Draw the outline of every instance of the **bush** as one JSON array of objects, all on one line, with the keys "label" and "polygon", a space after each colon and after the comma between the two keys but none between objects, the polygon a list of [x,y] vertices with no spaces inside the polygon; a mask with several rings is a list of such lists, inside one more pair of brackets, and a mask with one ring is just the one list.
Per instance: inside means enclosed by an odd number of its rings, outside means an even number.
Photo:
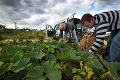
[{"label": "bush", "polygon": [[8,43],[0,42],[0,47],[6,46],[7,44]]}]

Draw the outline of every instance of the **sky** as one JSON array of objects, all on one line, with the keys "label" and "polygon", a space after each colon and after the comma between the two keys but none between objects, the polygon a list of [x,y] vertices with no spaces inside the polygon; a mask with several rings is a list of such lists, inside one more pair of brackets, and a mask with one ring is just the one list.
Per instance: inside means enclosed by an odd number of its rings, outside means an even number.
[{"label": "sky", "polygon": [[45,29],[47,24],[53,26],[53,27],[62,20],[64,20],[69,16],[74,13],[76,13],[74,17],[81,18],[83,14],[87,13],[91,13],[93,15],[97,13],[103,12],[106,11],[116,10],[120,10],[120,0],[0,0],[0,24],[6,26],[6,28],[13,28],[14,30],[15,26],[14,24],[15,22],[19,30],[20,29],[26,28],[33,29]]}]

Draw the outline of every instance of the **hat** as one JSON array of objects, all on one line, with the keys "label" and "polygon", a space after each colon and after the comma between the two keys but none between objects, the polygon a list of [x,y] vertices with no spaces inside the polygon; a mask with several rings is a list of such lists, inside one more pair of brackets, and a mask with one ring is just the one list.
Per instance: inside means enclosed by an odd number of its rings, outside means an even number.
[{"label": "hat", "polygon": [[66,27],[66,24],[64,23],[60,23],[60,29],[64,31],[65,31]]}]

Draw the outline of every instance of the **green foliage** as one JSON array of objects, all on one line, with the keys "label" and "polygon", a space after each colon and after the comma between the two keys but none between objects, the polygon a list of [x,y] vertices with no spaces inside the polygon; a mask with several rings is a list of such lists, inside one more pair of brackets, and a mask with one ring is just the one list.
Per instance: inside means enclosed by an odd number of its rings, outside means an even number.
[{"label": "green foliage", "polygon": [[3,39],[2,35],[0,33],[0,41],[4,40]]},{"label": "green foliage", "polygon": [[61,80],[62,75],[61,77],[60,67],[59,64],[58,64],[54,61],[47,61],[42,64],[42,65],[47,78],[51,80]]},{"label": "green foliage", "polygon": [[120,78],[118,74],[118,72],[120,69],[120,63],[118,62],[106,62],[100,55],[96,55],[88,54],[88,52],[82,51],[77,51],[76,47],[77,45],[73,43],[64,44],[60,42],[53,41],[51,42],[42,43],[38,43],[20,44],[21,45],[14,44],[10,44],[3,47],[0,47],[0,79],[13,80],[96,80],[119,80]]},{"label": "green foliage", "polygon": [[6,64],[2,64],[0,67],[0,75],[1,75],[9,71],[9,69],[10,71],[13,65],[13,63],[4,63]]},{"label": "green foliage", "polygon": [[59,41],[61,37],[59,36],[53,36],[53,40]]},{"label": "green foliage", "polygon": [[20,71],[21,70],[23,70],[26,66],[30,59],[29,58],[25,58],[23,59],[22,59],[18,61],[13,65],[12,70],[12,71],[16,73]]},{"label": "green foliage", "polygon": [[0,47],[2,47],[8,45],[8,43],[2,42],[0,42]]},{"label": "green foliage", "polygon": [[40,42],[44,42],[43,41],[45,37],[45,33],[41,31],[32,31],[28,30],[30,31],[20,30],[16,30],[12,29],[14,30],[5,30],[0,32],[0,42],[2,40],[9,43],[20,43],[29,42],[30,41],[31,43],[31,40],[35,40],[36,42],[36,40]]},{"label": "green foliage", "polygon": [[40,66],[34,66],[34,67],[29,69],[27,73],[27,79],[25,80],[44,80],[45,78],[43,75],[43,68]]}]

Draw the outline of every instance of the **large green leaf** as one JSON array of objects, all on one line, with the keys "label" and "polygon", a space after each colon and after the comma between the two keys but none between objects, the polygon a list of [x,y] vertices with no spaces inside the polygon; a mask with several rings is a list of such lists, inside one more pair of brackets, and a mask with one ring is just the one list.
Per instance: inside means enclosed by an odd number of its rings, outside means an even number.
[{"label": "large green leaf", "polygon": [[115,70],[111,68],[110,71],[110,76],[111,76],[113,80],[120,80],[120,77]]},{"label": "large green leaf", "polygon": [[76,53],[78,52],[75,50],[68,50],[67,52],[72,60],[76,60],[79,61],[80,59],[77,55]]},{"label": "large green leaf", "polygon": [[19,71],[24,69],[25,68],[27,63],[28,63],[30,59],[29,58],[25,58],[23,59],[22,59],[15,63],[13,67],[12,66],[12,71],[15,72],[19,72]]},{"label": "large green leaf", "polygon": [[17,72],[19,73],[15,73],[9,76],[8,77],[7,75],[5,80],[20,80],[25,76],[24,73],[26,72]]},{"label": "large green leaf", "polygon": [[55,50],[55,48],[58,48],[54,45],[51,45],[51,44],[47,46],[48,50],[52,52],[52,54]]},{"label": "large green leaf", "polygon": [[117,73],[118,69],[120,72],[120,63],[118,62],[108,62],[108,64],[110,67],[110,76],[115,80],[120,80],[120,77]]},{"label": "large green leaf", "polygon": [[68,53],[62,52],[63,53],[58,53],[57,55],[57,59],[63,61],[69,61],[70,59],[70,55]]},{"label": "large green leaf", "polygon": [[94,72],[97,73],[101,73],[102,69],[103,71],[103,66],[102,65],[96,56],[88,53],[89,52],[83,51],[82,51],[77,54],[81,56],[80,57],[84,60],[84,65],[92,67]]},{"label": "large green leaf", "polygon": [[10,45],[11,46],[7,46],[6,49],[9,55],[14,56],[16,54],[18,54],[22,52],[21,49],[21,47],[20,46]]},{"label": "large green leaf", "polygon": [[57,60],[55,56],[56,55],[51,54],[47,54],[47,60],[52,61],[56,61]]},{"label": "large green leaf", "polygon": [[34,48],[35,47],[31,46],[27,45],[29,46],[23,46],[22,50],[24,53],[34,50]]},{"label": "large green leaf", "polygon": [[73,68],[71,66],[69,69],[68,67],[65,71],[65,75],[68,76],[73,76],[72,70]]},{"label": "large green leaf", "polygon": [[30,58],[34,57],[36,59],[40,59],[46,55],[42,52],[36,52],[38,51],[33,52],[35,51],[28,53],[25,55]]},{"label": "large green leaf", "polygon": [[13,63],[5,63],[7,64],[3,65],[4,71],[8,71],[12,69],[11,68],[13,65]]},{"label": "large green leaf", "polygon": [[92,67],[94,72],[97,74],[97,73],[101,73],[103,71],[103,67],[101,63],[100,63],[98,59],[93,58],[93,59],[86,63],[90,65],[86,65],[88,66],[92,65],[90,66]]},{"label": "large green leaf", "polygon": [[13,65],[13,63],[7,63],[3,65],[0,67],[0,75],[3,74],[3,73],[8,71],[11,70],[11,69]]},{"label": "large green leaf", "polygon": [[10,61],[11,63],[15,63],[21,59],[22,57],[22,53],[17,53],[19,54],[16,54],[12,57]]},{"label": "large green leaf", "polygon": [[87,58],[92,55],[90,54],[86,51],[81,51],[77,53],[80,57],[86,61],[89,61]]},{"label": "large green leaf", "polygon": [[51,80],[61,80],[61,78],[62,78],[59,64],[58,64],[54,61],[47,61],[42,64],[42,65],[47,78],[49,78]]},{"label": "large green leaf", "polygon": [[90,54],[87,58],[85,65],[88,64],[86,65],[92,67],[92,68],[96,75],[97,74],[102,74],[100,73],[104,70],[103,65],[98,59],[95,55]]},{"label": "large green leaf", "polygon": [[53,53],[55,50],[54,48],[49,47],[48,50]]},{"label": "large green leaf", "polygon": [[0,60],[4,62],[5,63],[9,62],[10,58],[8,54],[6,53],[6,49],[5,49],[1,52],[0,56]]},{"label": "large green leaf", "polygon": [[27,75],[27,80],[44,80],[45,78],[43,75],[43,68],[40,66],[36,66],[28,70]]},{"label": "large green leaf", "polygon": [[41,51],[45,48],[43,46],[39,45],[40,46],[35,46],[34,49],[34,51]]},{"label": "large green leaf", "polygon": [[120,62],[108,62],[108,63],[112,69],[114,69],[116,71],[120,70]]}]

